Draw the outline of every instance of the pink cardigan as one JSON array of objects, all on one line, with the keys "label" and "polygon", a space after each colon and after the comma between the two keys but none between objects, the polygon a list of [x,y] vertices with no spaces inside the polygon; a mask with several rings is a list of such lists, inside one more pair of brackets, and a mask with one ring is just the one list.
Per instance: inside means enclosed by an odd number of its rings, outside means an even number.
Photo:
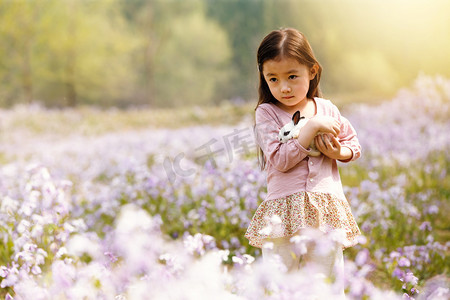
[{"label": "pink cardigan", "polygon": [[[267,192],[266,201],[287,196],[300,191],[329,193],[341,199],[345,199],[336,160],[328,158],[324,155],[313,157],[308,156],[309,150],[301,146],[296,138],[283,144],[278,141],[279,129],[291,120],[292,116],[272,103],[265,103],[258,106],[255,115],[256,122],[255,129],[256,139],[264,154],[266,162],[267,182]],[[348,120],[341,115],[338,109],[331,101],[319,98],[314,98],[317,109],[317,115],[333,116],[340,121],[341,126],[338,138],[342,146],[350,148],[353,154],[349,161],[359,158],[361,154],[361,148],[354,129]]]}]

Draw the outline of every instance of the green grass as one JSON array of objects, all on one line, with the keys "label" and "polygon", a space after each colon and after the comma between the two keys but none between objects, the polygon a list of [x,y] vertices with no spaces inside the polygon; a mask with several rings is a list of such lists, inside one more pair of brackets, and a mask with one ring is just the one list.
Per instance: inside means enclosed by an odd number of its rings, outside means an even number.
[{"label": "green grass", "polygon": [[218,106],[198,107],[186,107],[173,109],[151,108],[120,110],[116,109],[99,109],[88,107],[81,107],[73,109],[61,109],[37,110],[32,112],[22,111],[12,111],[7,113],[8,117],[3,119],[2,126],[4,131],[24,131],[33,135],[40,134],[51,134],[56,135],[79,134],[87,136],[93,136],[113,132],[154,128],[180,128],[188,126],[205,125],[205,124],[215,126],[236,124],[244,118],[252,118],[254,105],[250,104],[237,106],[227,103]]}]

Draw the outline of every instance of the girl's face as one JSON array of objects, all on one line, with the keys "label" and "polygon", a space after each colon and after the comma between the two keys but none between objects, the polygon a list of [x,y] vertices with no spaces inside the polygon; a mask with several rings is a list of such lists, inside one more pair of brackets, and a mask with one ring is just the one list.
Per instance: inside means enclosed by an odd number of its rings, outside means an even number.
[{"label": "girl's face", "polygon": [[305,100],[309,87],[310,80],[311,80],[316,76],[318,69],[317,64],[310,69],[306,66],[299,63],[296,59],[290,58],[282,58],[280,59],[276,59],[268,60],[263,63],[263,75],[273,96],[282,104],[289,107],[295,106]]}]

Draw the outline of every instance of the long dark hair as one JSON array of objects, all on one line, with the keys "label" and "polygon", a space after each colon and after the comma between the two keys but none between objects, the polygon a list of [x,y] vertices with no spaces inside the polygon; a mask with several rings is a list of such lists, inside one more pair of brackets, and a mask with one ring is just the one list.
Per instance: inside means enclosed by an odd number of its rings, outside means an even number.
[{"label": "long dark hair", "polygon": [[[269,33],[262,41],[257,52],[257,59],[259,74],[258,102],[255,109],[262,103],[275,103],[278,101],[272,95],[263,74],[263,63],[269,60],[284,58],[293,58],[310,69],[315,65],[319,66],[316,76],[310,82],[309,88],[306,96],[310,99],[321,96],[319,85],[322,69],[321,65],[319,64],[307,39],[302,33],[295,29],[291,28],[283,28],[285,29],[275,30]],[[265,169],[265,158],[262,149],[258,147],[258,159],[261,169]]]}]

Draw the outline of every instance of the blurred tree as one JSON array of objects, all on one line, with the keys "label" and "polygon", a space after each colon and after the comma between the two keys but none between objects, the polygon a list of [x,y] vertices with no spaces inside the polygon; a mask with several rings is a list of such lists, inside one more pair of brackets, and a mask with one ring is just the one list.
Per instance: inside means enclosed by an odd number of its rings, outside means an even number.
[{"label": "blurred tree", "polygon": [[164,35],[162,27],[167,23],[164,19],[169,12],[162,1],[154,0],[136,0],[132,1],[124,0],[119,0],[120,9],[125,17],[132,32],[136,32],[139,37],[139,44],[133,54],[133,64],[134,70],[138,76],[137,81],[137,88],[134,95],[134,99],[139,103],[145,103],[154,104],[155,100],[154,91],[154,57],[158,51],[160,42]]},{"label": "blurred tree", "polygon": [[121,99],[129,98],[128,84],[133,83],[133,71],[130,67],[129,53],[136,44],[134,37],[126,32],[121,16],[114,8],[116,4],[114,0],[96,1],[76,0],[14,1],[1,0],[0,5],[0,36],[4,42],[0,48],[1,65],[0,76],[6,89],[0,96],[3,104],[12,104],[19,101],[31,102],[37,99],[48,105],[76,105],[80,103],[114,104]]},{"label": "blurred tree", "polygon": [[142,37],[142,43],[136,54],[136,68],[141,76],[140,83],[144,92],[139,95],[140,99],[144,98],[150,104],[162,106],[170,106],[186,104],[206,104],[223,97],[216,93],[218,86],[222,85],[227,81],[230,52],[228,37],[219,25],[206,17],[203,1],[166,1],[162,0],[140,1],[121,1],[123,13]]},{"label": "blurred tree", "polygon": [[45,16],[42,21],[48,34],[41,34],[41,44],[45,47],[40,54],[47,67],[47,71],[39,80],[39,87],[47,102],[51,104],[60,104],[61,98],[65,99],[63,104],[73,106],[81,103],[106,105],[118,104],[123,99],[129,99],[132,87],[135,80],[130,58],[132,50],[139,44],[136,37],[128,32],[121,15],[114,0],[95,1],[83,0],[53,0],[47,9]]},{"label": "blurred tree", "polygon": [[321,85],[325,96],[373,95],[379,98],[388,96],[402,86],[407,85],[421,72],[450,76],[450,65],[447,55],[450,45],[450,20],[447,16],[450,2],[442,0],[430,2],[423,0],[393,0],[387,5],[380,5],[376,2],[351,0],[333,1],[295,0],[108,0],[0,0],[0,105],[11,105],[17,102],[29,102],[38,100],[48,105],[94,104],[104,106],[206,104],[236,98],[247,100],[255,100],[258,81],[256,65],[256,50],[261,40],[269,31],[283,27],[294,27],[305,33],[324,69]]},{"label": "blurred tree", "polygon": [[233,75],[229,84],[223,86],[226,91],[224,94],[229,98],[242,98],[246,100],[255,99],[257,96],[258,74],[256,64],[256,52],[260,42],[266,34],[273,30],[289,27],[294,27],[305,33],[308,37],[317,31],[318,24],[314,24],[314,15],[319,14],[317,2],[313,1],[281,0],[216,0],[214,1],[206,1],[208,14],[215,19],[218,20],[228,33],[232,47],[232,59],[231,66]]},{"label": "blurred tree", "polygon": [[256,50],[263,36],[270,26],[268,22],[264,22],[262,18],[265,7],[263,1],[233,0],[216,0],[214,1],[205,1],[207,10],[207,15],[217,20],[226,31],[228,35],[232,49],[232,54],[230,66],[230,71],[232,75],[229,82],[225,82],[221,85],[220,90],[224,98],[220,100],[237,98],[238,99],[256,99],[257,78],[256,55]]},{"label": "blurred tree", "polygon": [[226,34],[218,25],[206,18],[202,12],[193,12],[173,19],[167,34],[169,38],[161,46],[160,52],[155,58],[154,79],[157,104],[161,105],[169,101],[174,105],[197,104],[206,104],[218,100],[222,100],[223,96],[216,93],[218,87],[222,85],[227,81],[228,72],[228,62],[230,55],[230,50]]},{"label": "blurred tree", "polygon": [[0,81],[2,84],[0,91],[0,100],[2,104],[13,104],[15,94],[16,100],[31,102],[34,96],[34,91],[32,75],[34,70],[33,59],[33,47],[36,41],[36,37],[38,29],[35,25],[40,18],[45,4],[35,1],[14,1],[0,0],[0,40],[2,41],[0,45]]}]

